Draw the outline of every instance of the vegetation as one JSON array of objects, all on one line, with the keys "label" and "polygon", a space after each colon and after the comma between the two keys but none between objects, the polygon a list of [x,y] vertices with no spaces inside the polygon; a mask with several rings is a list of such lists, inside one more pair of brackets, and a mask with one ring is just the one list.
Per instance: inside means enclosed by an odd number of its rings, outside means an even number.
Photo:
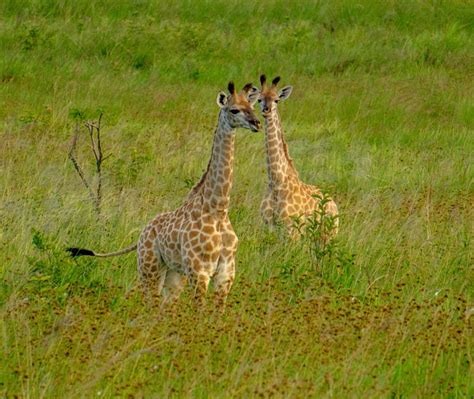
[{"label": "vegetation", "polygon": [[[0,4],[0,326],[0,395],[8,397],[447,397],[474,397],[474,297],[473,238],[474,70],[474,8],[471,1],[301,1],[193,0],[167,1],[3,0]],[[136,259],[133,254],[105,260],[68,258],[63,249],[71,244],[107,251],[134,243],[142,227],[158,212],[176,208],[207,165],[217,113],[214,96],[232,79],[239,85],[258,80],[259,73],[282,76],[282,84],[294,85],[293,96],[280,107],[290,152],[303,180],[321,187],[335,198],[341,211],[339,239],[321,263],[305,242],[290,243],[277,232],[266,231],[257,212],[266,186],[263,135],[238,131],[231,219],[240,239],[237,276],[224,317],[209,310],[196,315],[186,292],[175,315],[150,314],[137,293]],[[100,218],[68,157],[76,124],[102,115],[102,189]],[[87,132],[82,126],[75,156],[89,179],[97,167],[88,146]]]}]

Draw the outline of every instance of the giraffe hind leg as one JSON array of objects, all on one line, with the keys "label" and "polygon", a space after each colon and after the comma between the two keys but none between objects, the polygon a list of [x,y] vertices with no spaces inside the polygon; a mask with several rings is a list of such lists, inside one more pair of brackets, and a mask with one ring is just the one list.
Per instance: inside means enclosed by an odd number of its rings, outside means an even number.
[{"label": "giraffe hind leg", "polygon": [[[161,258],[153,249],[146,249],[145,251],[141,251],[140,245],[139,247],[138,270],[144,299],[146,303],[153,307],[157,307],[160,302],[160,297],[168,270],[166,265]],[[143,253],[143,257],[139,255]]]}]

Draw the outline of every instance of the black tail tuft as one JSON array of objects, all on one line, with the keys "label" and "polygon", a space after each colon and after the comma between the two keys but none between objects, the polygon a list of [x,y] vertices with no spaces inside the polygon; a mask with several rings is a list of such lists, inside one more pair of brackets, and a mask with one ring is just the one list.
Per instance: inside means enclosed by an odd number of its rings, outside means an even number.
[{"label": "black tail tuft", "polygon": [[65,250],[68,252],[69,252],[71,257],[88,256],[95,256],[94,252],[90,250],[86,249],[73,247],[70,247]]}]

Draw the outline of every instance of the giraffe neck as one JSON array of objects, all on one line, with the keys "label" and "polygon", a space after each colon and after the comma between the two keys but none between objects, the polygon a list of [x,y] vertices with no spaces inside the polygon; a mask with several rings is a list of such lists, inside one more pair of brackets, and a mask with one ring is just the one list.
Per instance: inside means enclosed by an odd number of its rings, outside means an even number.
[{"label": "giraffe neck", "polygon": [[218,125],[215,132],[214,137],[211,157],[206,171],[199,182],[193,189],[191,193],[199,191],[203,194],[204,203],[212,210],[221,211],[228,209],[230,201],[230,192],[232,187],[233,169],[234,152],[235,130],[229,125],[224,111],[220,111]]},{"label": "giraffe neck", "polygon": [[297,174],[292,161],[289,156],[286,142],[285,142],[278,112],[276,108],[271,111],[270,115],[265,118],[265,141],[267,157],[267,170],[270,186],[275,187],[285,182],[288,176],[293,175],[297,176]]}]

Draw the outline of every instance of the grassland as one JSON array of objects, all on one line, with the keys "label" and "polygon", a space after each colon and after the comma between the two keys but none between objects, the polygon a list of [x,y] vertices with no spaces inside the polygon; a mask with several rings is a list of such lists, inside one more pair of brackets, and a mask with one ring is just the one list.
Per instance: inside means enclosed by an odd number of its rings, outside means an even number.
[{"label": "grassland", "polygon": [[[474,78],[474,4],[470,1],[261,1],[89,1],[3,0],[0,4],[0,345],[0,395],[7,397],[335,397],[474,397],[474,277],[472,239],[473,230]],[[64,247],[75,244],[109,251],[132,243],[150,217],[179,205],[207,164],[217,112],[215,97],[231,78],[241,85],[263,73],[282,76],[282,83],[294,85],[293,96],[280,107],[290,151],[303,179],[332,192],[342,212],[337,250],[318,267],[303,244],[289,244],[282,236],[266,231],[259,220],[258,207],[266,185],[263,136],[238,131],[231,220],[240,239],[237,276],[224,317],[195,313],[187,293],[181,298],[177,315],[158,317],[144,307],[136,290],[136,262],[133,254],[109,260],[81,259],[77,263],[65,256]],[[104,112],[103,138],[106,155],[102,215],[99,219],[67,155],[77,117],[92,119]],[[84,132],[79,151],[80,160],[89,176],[94,168]]]}]

